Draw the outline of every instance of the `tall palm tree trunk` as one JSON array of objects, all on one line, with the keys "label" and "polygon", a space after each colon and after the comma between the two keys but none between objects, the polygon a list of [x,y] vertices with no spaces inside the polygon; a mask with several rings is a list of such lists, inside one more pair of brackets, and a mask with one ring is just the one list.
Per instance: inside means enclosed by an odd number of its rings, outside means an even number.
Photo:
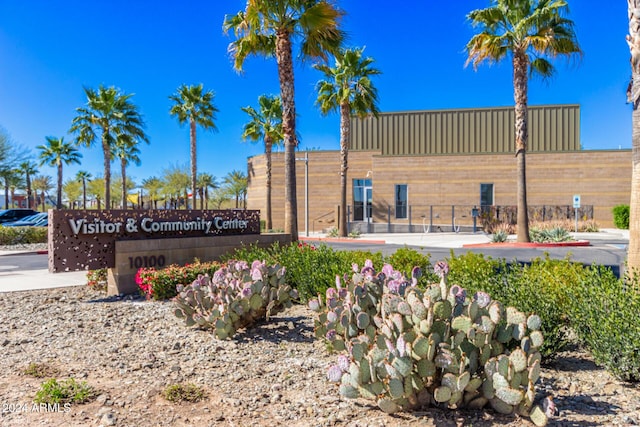
[{"label": "tall palm tree trunk", "polygon": [[33,201],[31,183],[30,173],[27,169],[26,174],[27,195],[27,208],[31,209],[32,207],[32,199]]},{"label": "tall palm tree trunk", "polygon": [[104,129],[102,137],[102,145],[104,157],[104,190],[104,203],[105,209],[111,209],[111,196],[110,192],[111,176],[110,172],[111,154],[111,148],[108,141],[108,129]]},{"label": "tall palm tree trunk", "polygon": [[272,189],[272,175],[271,171],[272,163],[272,142],[270,137],[265,136],[265,147],[266,169],[266,198],[265,221],[265,228],[267,231],[273,229],[272,222],[272,211],[271,207]]},{"label": "tall palm tree trunk", "polygon": [[632,117],[632,176],[630,200],[629,241],[627,264],[630,276],[636,276],[640,267],[640,111],[639,107],[640,97],[640,0],[628,0],[629,33],[627,40],[631,54],[632,79],[628,96],[628,101],[632,103],[633,108]]},{"label": "tall palm tree trunk", "polygon": [[[196,198],[197,190],[196,183],[197,173],[197,169],[196,136],[196,122],[194,119],[190,119],[190,148],[191,170],[191,186],[193,198],[193,204],[194,210],[196,207]],[[185,201],[187,210],[189,208],[188,199]]]},{"label": "tall palm tree trunk", "polygon": [[282,122],[285,151],[285,208],[284,217],[285,233],[290,234],[293,241],[298,241],[297,208],[295,152],[297,143],[295,131],[296,119],[294,91],[294,76],[290,35],[286,30],[278,30],[276,37],[276,55],[283,110]]},{"label": "tall palm tree trunk", "polygon": [[63,166],[61,161],[59,161],[57,167],[57,197],[56,208],[61,210],[62,206],[62,197],[63,175]]},{"label": "tall palm tree trunk", "polygon": [[341,187],[340,190],[340,200],[339,233],[340,237],[345,237],[348,235],[347,224],[347,194],[348,178],[347,174],[348,168],[348,148],[350,133],[350,107],[348,103],[340,105],[340,155],[341,159],[340,180]]},{"label": "tall palm tree trunk", "polygon": [[515,109],[515,136],[517,168],[517,242],[530,242],[526,185],[526,152],[528,137],[527,97],[528,85],[527,77],[528,67],[528,59],[525,51],[514,51],[513,60],[513,74]]},{"label": "tall palm tree trunk", "polygon": [[[628,261],[629,273],[633,276],[637,275],[640,268],[640,109],[637,104],[633,107],[632,120],[632,176],[630,200],[629,236]],[[633,78],[633,84],[636,88],[635,90],[640,91],[640,73],[634,73]]]},{"label": "tall palm tree trunk", "polygon": [[121,165],[122,183],[121,187],[122,195],[122,209],[127,209],[127,205],[128,201],[126,183],[126,160],[123,158],[121,158]]},{"label": "tall palm tree trunk", "polygon": [[86,180],[84,177],[82,181],[83,187],[83,209],[86,210],[86,200],[87,202],[86,195]]}]

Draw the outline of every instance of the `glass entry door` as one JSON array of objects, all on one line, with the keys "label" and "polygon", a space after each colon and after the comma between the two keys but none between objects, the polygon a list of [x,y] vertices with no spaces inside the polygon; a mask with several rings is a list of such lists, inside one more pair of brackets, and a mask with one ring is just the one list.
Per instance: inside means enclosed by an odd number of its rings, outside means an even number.
[{"label": "glass entry door", "polygon": [[372,183],[370,179],[353,179],[353,204],[354,208],[353,217],[353,221],[368,221],[372,216]]}]

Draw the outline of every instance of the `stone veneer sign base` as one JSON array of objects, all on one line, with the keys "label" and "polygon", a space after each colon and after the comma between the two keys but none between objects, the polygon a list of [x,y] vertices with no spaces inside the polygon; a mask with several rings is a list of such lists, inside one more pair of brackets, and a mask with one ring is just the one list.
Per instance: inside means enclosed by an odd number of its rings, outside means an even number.
[{"label": "stone veneer sign base", "polygon": [[162,268],[174,264],[182,265],[193,262],[196,257],[203,262],[219,260],[222,255],[242,246],[255,244],[259,247],[268,247],[277,242],[284,245],[292,242],[289,234],[264,234],[262,235],[238,235],[206,237],[179,238],[121,241],[115,242],[115,266],[108,269],[108,295],[131,294],[139,292],[139,288],[135,282],[135,275],[139,268],[149,267]]}]

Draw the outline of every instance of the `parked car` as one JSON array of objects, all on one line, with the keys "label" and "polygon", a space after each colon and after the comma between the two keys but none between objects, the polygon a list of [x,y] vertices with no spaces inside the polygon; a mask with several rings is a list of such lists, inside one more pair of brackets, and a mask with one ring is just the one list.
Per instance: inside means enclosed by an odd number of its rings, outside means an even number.
[{"label": "parked car", "polygon": [[37,211],[30,209],[7,209],[0,211],[0,224],[2,224],[10,222],[14,222],[24,218],[28,216],[34,215],[38,213]]},{"label": "parked car", "polygon": [[41,226],[44,221],[44,226],[46,226],[48,222],[48,213],[36,213],[38,214],[31,215],[23,218],[17,221],[5,223],[1,225],[7,227],[22,226]]}]

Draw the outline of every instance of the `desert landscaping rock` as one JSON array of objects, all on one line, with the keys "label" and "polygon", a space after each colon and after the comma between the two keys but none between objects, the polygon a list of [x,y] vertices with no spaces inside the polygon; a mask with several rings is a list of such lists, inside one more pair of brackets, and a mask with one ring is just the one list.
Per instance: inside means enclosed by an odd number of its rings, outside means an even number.
[{"label": "desert landscaping rock", "polygon": [[[188,329],[174,316],[172,302],[145,301],[139,297],[107,297],[84,286],[49,290],[0,293],[0,402],[3,406],[0,422],[2,426],[46,425],[51,426],[281,426],[525,426],[534,424],[523,418],[498,415],[488,410],[483,412],[458,411],[429,408],[419,412],[387,416],[366,400],[347,400],[340,397],[335,386],[326,380],[326,370],[336,356],[327,353],[323,343],[313,339],[313,315],[305,306],[295,306],[265,322],[240,332],[233,340],[217,341],[207,331]],[[577,426],[637,425],[640,418],[640,389],[637,385],[621,383],[593,363],[586,352],[575,349],[564,353],[544,367],[538,387],[540,397],[552,395],[560,413],[548,425]],[[71,405],[69,412],[33,411],[32,406],[35,394],[44,380],[24,375],[23,370],[31,363],[46,364],[59,371],[58,380],[70,377],[86,382],[96,390],[96,397],[91,402]],[[179,383],[193,383],[205,389],[206,398],[196,403],[171,403],[161,396],[165,387]],[[21,411],[9,411],[13,407],[29,408]]]}]

